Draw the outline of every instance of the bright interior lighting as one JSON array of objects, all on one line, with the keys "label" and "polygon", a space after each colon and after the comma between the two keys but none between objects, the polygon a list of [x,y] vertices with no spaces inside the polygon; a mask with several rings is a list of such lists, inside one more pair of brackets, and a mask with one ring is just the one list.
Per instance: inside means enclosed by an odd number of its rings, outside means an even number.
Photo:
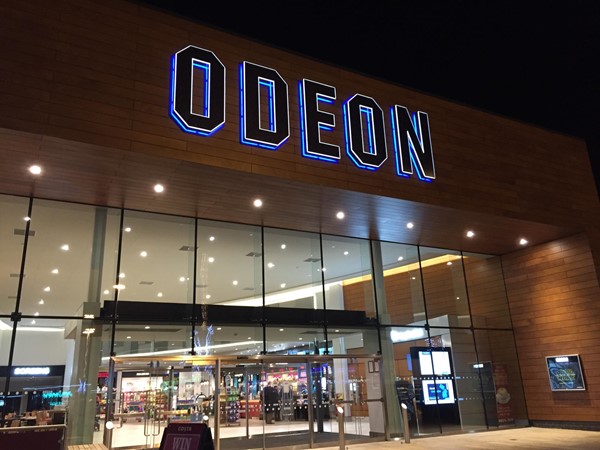
[{"label": "bright interior lighting", "polygon": [[156,193],[160,193],[164,192],[164,186],[161,184],[155,184],[153,188]]},{"label": "bright interior lighting", "polygon": [[59,273],[59,269],[56,268],[52,270],[51,273],[53,274],[57,274]]},{"label": "bright interior lighting", "polygon": [[113,288],[118,290],[122,290],[125,289],[125,285],[121,284],[115,284],[117,285],[113,285]]},{"label": "bright interior lighting", "polygon": [[163,293],[162,292],[158,292],[157,295],[157,297],[163,297]]},{"label": "bright interior lighting", "polygon": [[34,315],[35,316],[39,316],[39,312],[35,312]]},{"label": "bright interior lighting", "polygon": [[280,286],[282,289],[286,287],[286,283],[281,283]]},{"label": "bright interior lighting", "polygon": [[345,256],[349,255],[349,253],[350,252],[346,251],[343,253]]},{"label": "bright interior lighting", "polygon": [[131,336],[127,336],[126,339],[131,339]]},{"label": "bright interior lighting", "polygon": [[255,199],[253,203],[254,206],[258,208],[262,206],[263,204],[263,203],[261,199]]},{"label": "bright interior lighting", "polygon": [[180,278],[179,276],[179,281],[181,282],[185,282],[185,278],[186,277],[182,276]]},{"label": "bright interior lighting", "polygon": [[286,249],[286,244],[281,244],[281,248],[282,250]]},{"label": "bright interior lighting", "polygon": [[524,245],[528,244],[528,240],[524,238],[521,238],[519,242],[520,245]]},{"label": "bright interior lighting", "polygon": [[29,170],[31,174],[37,175],[41,174],[42,170],[42,168],[38,165],[31,165],[28,170]]},{"label": "bright interior lighting", "polygon": [[107,289],[108,290],[104,290],[103,293],[105,295],[109,295],[110,293],[111,292]]},{"label": "bright interior lighting", "polygon": [[123,230],[128,233],[131,232],[132,228],[131,230],[131,227],[127,227]]},{"label": "bright interior lighting", "polygon": [[140,256],[144,258],[148,256],[148,253],[145,251],[141,251],[140,254]]},{"label": "bright interior lighting", "polygon": [[45,291],[43,292],[50,292],[51,289],[50,286],[46,286],[43,290]]},{"label": "bright interior lighting", "polygon": [[70,250],[70,246],[67,244],[65,244],[61,246],[61,250],[65,251],[69,251]]},{"label": "bright interior lighting", "polygon": [[340,212],[337,212],[336,217],[339,219],[344,219],[345,215],[346,214],[342,211],[338,211]]},{"label": "bright interior lighting", "polygon": [[475,236],[475,233],[473,231],[469,230],[468,232],[467,230],[466,236],[469,238],[471,238]]},{"label": "bright interior lighting", "polygon": [[215,260],[215,258],[213,257],[209,257],[208,260],[209,263],[213,263]]},{"label": "bright interior lighting", "polygon": [[406,227],[409,229],[411,229],[415,226],[414,225],[412,222],[408,222],[406,225]]},{"label": "bright interior lighting", "polygon": [[399,256],[397,259],[397,261],[401,261],[405,258],[403,256]]},{"label": "bright interior lighting", "polygon": [[272,268],[274,268],[275,264],[271,262],[270,261],[267,265],[267,267],[271,269]]},{"label": "bright interior lighting", "polygon": [[449,261],[445,264],[449,266],[453,264],[452,261]]},{"label": "bright interior lighting", "polygon": [[342,406],[338,405],[337,404],[336,409],[339,414],[344,414],[344,408]]},{"label": "bright interior lighting", "polygon": [[32,325],[36,324],[36,322],[37,321],[33,320],[31,322]]},{"label": "bright interior lighting", "polygon": [[214,236],[210,236],[209,238],[209,242],[210,240],[211,242],[215,240],[215,237]]},{"label": "bright interior lighting", "polygon": [[144,329],[150,329],[150,326],[145,326]]},{"label": "bright interior lighting", "polygon": [[238,281],[237,280],[233,280],[232,284],[235,286],[239,285],[238,284]]},{"label": "bright interior lighting", "polygon": [[27,222],[31,220],[31,218],[27,216],[22,219]]},{"label": "bright interior lighting", "polygon": [[210,294],[206,294],[205,298],[208,299],[212,298],[211,297],[211,295]]},{"label": "bright interior lighting", "polygon": [[112,430],[114,427],[114,425],[112,421],[107,421],[105,425],[105,428],[109,430]]},{"label": "bright interior lighting", "polygon": [[118,276],[118,278],[124,278],[126,277],[125,273],[120,273]]},{"label": "bright interior lighting", "polygon": [[282,328],[280,328],[279,331],[282,332],[285,330]]},{"label": "bright interior lighting", "polygon": [[42,299],[40,299],[38,303],[38,304],[42,305],[46,302]]}]

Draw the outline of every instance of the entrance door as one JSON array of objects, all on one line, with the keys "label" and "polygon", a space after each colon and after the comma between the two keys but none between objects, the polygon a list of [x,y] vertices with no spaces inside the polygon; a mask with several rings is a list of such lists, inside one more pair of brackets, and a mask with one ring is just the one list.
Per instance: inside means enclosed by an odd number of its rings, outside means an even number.
[{"label": "entrance door", "polygon": [[346,443],[382,440],[385,436],[385,414],[378,358],[333,356],[263,355],[254,357],[167,357],[159,360],[124,358],[113,358],[115,374],[112,421],[115,428],[104,439],[111,439],[113,448],[153,448],[159,445],[164,429],[171,422],[206,422],[210,427],[216,450],[240,450],[250,448],[277,448],[284,447],[311,448],[338,445],[343,439]]}]

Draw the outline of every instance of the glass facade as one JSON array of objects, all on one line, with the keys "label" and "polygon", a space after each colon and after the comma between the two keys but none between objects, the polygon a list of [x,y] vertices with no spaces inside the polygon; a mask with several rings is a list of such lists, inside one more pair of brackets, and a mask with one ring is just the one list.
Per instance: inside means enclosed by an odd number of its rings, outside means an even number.
[{"label": "glass facade", "polygon": [[[256,446],[309,445],[337,442],[342,425],[349,441],[399,436],[403,433],[401,405],[407,406],[409,430],[413,436],[485,429],[514,423],[527,419],[500,257],[450,250],[221,222],[0,195],[0,265],[5,275],[0,281],[0,402],[3,424],[30,419],[33,411],[42,412],[37,419],[67,423],[69,444],[100,442],[112,438],[113,447],[153,443],[168,420],[206,416],[222,449],[228,448],[228,438],[260,439]],[[300,436],[298,443],[282,443],[274,431]],[[113,433],[104,428],[109,420],[117,426]],[[335,405],[344,407],[343,417],[338,417]]]}]

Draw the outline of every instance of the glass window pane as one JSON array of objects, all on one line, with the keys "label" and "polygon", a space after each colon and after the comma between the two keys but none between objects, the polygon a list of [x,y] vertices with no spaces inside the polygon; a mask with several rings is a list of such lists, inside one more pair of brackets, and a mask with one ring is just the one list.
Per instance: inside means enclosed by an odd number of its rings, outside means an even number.
[{"label": "glass window pane", "polygon": [[501,263],[500,257],[491,255],[469,253],[464,255],[463,260],[467,282],[473,325],[479,327],[511,328],[511,322]]},{"label": "glass window pane", "polygon": [[66,411],[68,411],[68,424],[67,438],[74,442],[90,443],[94,441],[96,410],[96,390],[101,359],[102,328],[92,320],[37,319],[25,319],[19,323],[15,343],[15,356],[12,368],[13,372],[9,390],[19,398],[18,413],[37,411],[31,424],[65,423]]},{"label": "glass window pane", "polygon": [[261,231],[259,227],[248,226],[210,221],[198,221],[198,228],[197,271],[196,290],[197,295],[196,302],[200,304],[216,304],[230,306],[262,306],[262,260]]},{"label": "glass window pane", "polygon": [[270,307],[316,309],[323,309],[322,265],[319,235],[317,234],[265,228],[264,233],[264,260],[265,282],[265,305]]},{"label": "glass window pane", "polygon": [[324,336],[324,329],[315,327],[295,326],[286,325],[279,327],[266,327],[267,345],[267,354],[294,355],[306,355],[325,354],[325,350],[327,346]]},{"label": "glass window pane", "polygon": [[352,327],[328,327],[329,350],[329,354],[342,355],[349,354],[377,354],[379,351],[379,344],[377,330],[376,328],[353,328]]},{"label": "glass window pane", "polygon": [[326,309],[364,311],[367,317],[375,317],[375,307],[373,297],[373,287],[369,241],[361,239],[331,236],[322,236],[326,298]]},{"label": "glass window pane", "polygon": [[119,282],[124,288],[119,291],[119,300],[130,301],[152,301],[176,303],[192,303],[193,293],[194,242],[194,219],[138,212],[126,211],[124,219],[121,260]]},{"label": "glass window pane", "polygon": [[381,322],[385,324],[420,325],[425,323],[425,311],[422,286],[419,265],[417,247],[408,245],[383,242],[374,242],[374,248],[380,247],[381,261],[384,277],[385,302],[379,301],[379,312]]},{"label": "glass window pane", "polygon": [[441,326],[470,326],[469,307],[466,293],[465,280],[460,252],[442,249],[420,247],[421,267],[423,279],[428,318],[430,325]]},{"label": "glass window pane", "polygon": [[[115,211],[104,208],[40,200],[35,200],[33,204],[29,244],[27,251],[21,310],[24,314],[57,315],[72,315],[81,314],[82,302],[99,300],[101,287],[99,280],[102,276],[102,262],[104,258],[109,269],[116,256],[114,252],[118,215]],[[107,255],[105,249],[111,249]]]},{"label": "glass window pane", "polygon": [[20,273],[24,238],[25,234],[26,223],[25,219],[28,211],[28,199],[23,198],[0,195],[0,250],[0,261],[1,273],[5,274],[0,279],[0,314],[9,314],[15,310],[16,298]]},{"label": "glass window pane", "polygon": [[[512,424],[527,425],[527,412],[516,350],[512,331],[475,330],[475,336],[479,361],[478,370],[481,376],[484,393],[488,426],[493,427],[503,426]],[[540,378],[540,384],[547,383],[547,379]]]}]

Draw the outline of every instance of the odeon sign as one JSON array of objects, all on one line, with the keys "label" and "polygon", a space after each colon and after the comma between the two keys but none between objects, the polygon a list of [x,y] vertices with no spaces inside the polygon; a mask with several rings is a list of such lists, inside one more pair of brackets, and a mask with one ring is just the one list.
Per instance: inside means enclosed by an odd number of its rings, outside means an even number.
[{"label": "odeon sign", "polygon": [[[170,115],[185,132],[208,136],[218,131],[226,123],[226,67],[212,51],[189,45],[173,55],[172,62]],[[276,151],[290,136],[288,84],[275,69],[244,61],[239,66],[240,138],[241,143]],[[356,93],[343,103],[345,152],[359,169],[377,170],[388,160],[384,112],[375,99]],[[341,158],[340,146],[327,141],[327,133],[336,128],[335,115],[322,109],[323,104],[333,105],[336,100],[336,87],[304,78],[298,84],[301,147],[303,156],[329,162],[338,162]],[[435,172],[428,116],[425,112],[419,111],[411,115],[406,107],[397,104],[390,107],[390,118],[397,175],[407,177],[415,173],[422,181],[432,181],[435,177]]]}]

